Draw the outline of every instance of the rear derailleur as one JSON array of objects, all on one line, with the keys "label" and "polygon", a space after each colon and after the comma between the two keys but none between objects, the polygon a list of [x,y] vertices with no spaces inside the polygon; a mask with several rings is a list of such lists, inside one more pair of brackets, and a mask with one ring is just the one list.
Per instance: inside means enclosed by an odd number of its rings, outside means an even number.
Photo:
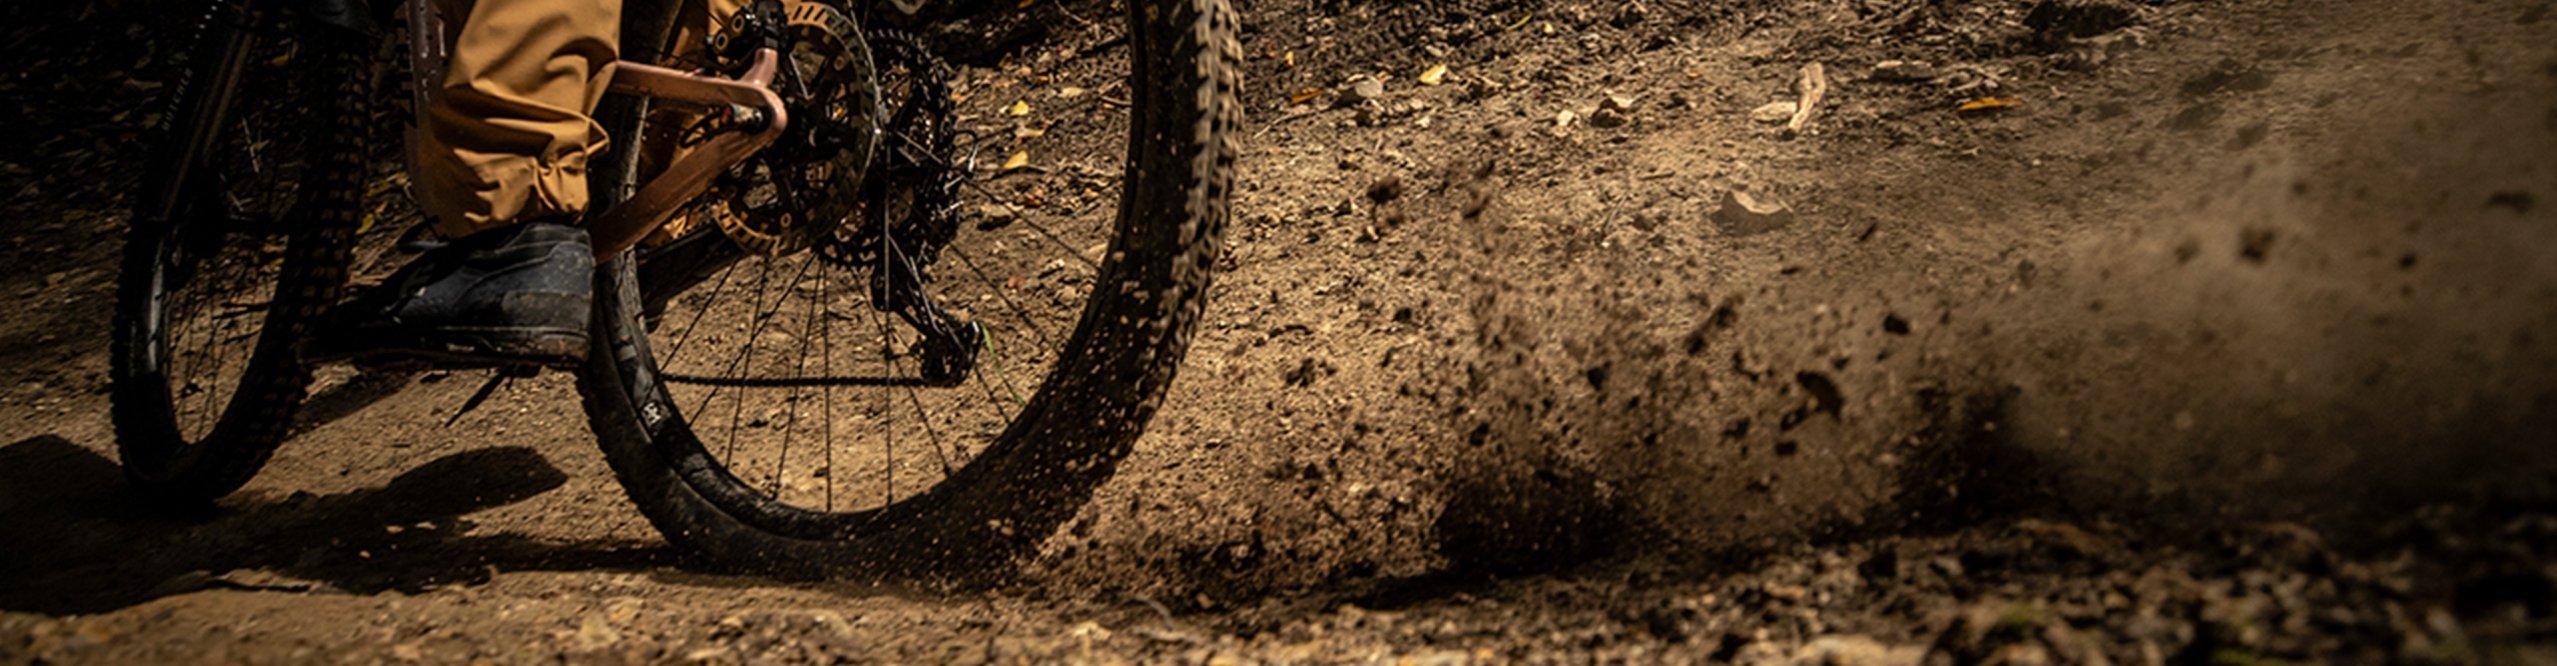
[{"label": "rear derailleur", "polygon": [[918,360],[920,380],[931,386],[957,386],[972,374],[986,343],[986,334],[981,326],[952,315],[937,305],[927,291],[919,272],[904,262],[891,262],[889,266],[872,272],[871,299],[877,309],[892,312],[916,331],[922,338],[912,351]]}]

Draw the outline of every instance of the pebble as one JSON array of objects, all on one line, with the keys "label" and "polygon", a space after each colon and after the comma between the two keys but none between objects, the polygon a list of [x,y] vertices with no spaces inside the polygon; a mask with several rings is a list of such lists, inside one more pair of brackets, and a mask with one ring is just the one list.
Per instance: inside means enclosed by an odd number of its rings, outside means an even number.
[{"label": "pebble", "polygon": [[1632,112],[1638,100],[1635,96],[1610,92],[1600,101],[1600,109],[1625,113]]},{"label": "pebble", "polygon": [[1875,80],[1893,82],[1920,82],[1934,79],[1942,73],[1933,65],[1925,61],[1888,60],[1875,64],[1870,78]]},{"label": "pebble", "polygon": [[1006,226],[1016,221],[1018,216],[1017,211],[1007,204],[997,203],[986,203],[979,206],[977,212],[977,225],[980,230],[989,230]]},{"label": "pebble", "polygon": [[1375,181],[1367,191],[1367,195],[1370,200],[1380,204],[1392,201],[1398,198],[1403,194],[1405,186],[1402,179],[1398,176],[1389,174]]},{"label": "pebble", "polygon": [[1794,652],[1793,664],[1848,666],[1915,666],[1923,660],[1925,649],[1918,646],[1892,647],[1866,636],[1846,635],[1831,635],[1813,639]]},{"label": "pebble", "polygon": [[1375,79],[1362,79],[1353,83],[1342,91],[1340,100],[1344,104],[1356,104],[1382,98],[1385,92],[1382,82]]},{"label": "pebble", "polygon": [[1603,106],[1591,114],[1589,118],[1590,123],[1593,127],[1606,128],[1615,128],[1625,126],[1631,122],[1631,118],[1623,112]]},{"label": "pebble", "polygon": [[1636,97],[1610,92],[1602,98],[1597,108],[1589,117],[1590,124],[1595,127],[1608,128],[1620,127],[1629,124],[1633,119],[1632,113],[1637,102]]},{"label": "pebble", "polygon": [[1709,219],[1728,234],[1745,235],[1770,231],[1789,225],[1795,219],[1795,213],[1783,203],[1765,195],[1753,195],[1735,190],[1725,191],[1719,207],[1709,215]]}]

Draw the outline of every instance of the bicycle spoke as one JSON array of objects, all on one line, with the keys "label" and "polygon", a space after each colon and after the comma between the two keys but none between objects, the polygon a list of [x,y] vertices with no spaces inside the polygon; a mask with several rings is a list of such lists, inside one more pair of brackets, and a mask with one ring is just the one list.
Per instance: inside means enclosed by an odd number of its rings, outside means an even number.
[{"label": "bicycle spoke", "polygon": [[923,426],[933,445],[933,450],[946,478],[953,472],[954,467],[944,451],[946,445],[935,429],[931,426],[929,416],[920,399],[919,391],[912,387],[907,387],[906,393],[917,414],[917,419]]},{"label": "bicycle spoke", "polygon": [[[832,512],[834,508],[833,490],[834,480],[834,424],[832,406],[832,385],[820,387],[820,397],[824,423],[824,449],[825,463],[822,469],[824,473],[824,505],[826,511]],[[822,340],[821,373],[832,376],[832,364],[831,325],[820,329]],[[831,316],[832,304],[829,281],[820,280],[820,301],[824,306],[827,316]]]},{"label": "bicycle spoke", "polygon": [[[1023,214],[1015,216],[1017,221],[1028,226],[1040,235],[1064,251],[1066,255],[1092,269],[1095,275],[1100,274],[1100,266],[1091,258],[1084,255],[1082,249],[1076,248],[1058,236],[1044,225],[1040,224],[1023,211]],[[1000,202],[1003,197],[977,184],[974,180],[963,181],[968,187]]]},{"label": "bicycle spoke", "polygon": [[696,315],[687,324],[683,334],[679,336],[662,365],[668,368],[673,368],[687,342],[698,327],[703,316],[718,302],[735,270],[745,262],[736,261],[723,271],[719,284],[715,286],[707,301],[696,311]]},{"label": "bicycle spoke", "polygon": [[1050,338],[1044,328],[1028,315],[1027,311],[1011,298],[1011,294],[982,270],[966,251],[954,246],[948,250],[968,269],[979,277],[981,282],[1001,300],[1014,315],[1031,328],[1038,337],[1041,348],[1052,348]]},{"label": "bicycle spoke", "polygon": [[[886,400],[882,412],[886,424],[881,430],[883,439],[885,482],[886,489],[883,496],[883,505],[894,502],[895,420],[893,398]],[[871,317],[880,335],[882,358],[892,375],[897,372],[894,351],[894,336],[877,309],[872,308]]]},{"label": "bicycle spoke", "polygon": [[[742,368],[750,369],[755,343],[789,295],[789,284],[794,284],[804,277],[809,269],[817,263],[812,259],[802,260],[800,269],[785,286],[781,294],[773,299],[771,306],[756,309],[752,320],[753,324],[741,341],[739,353],[723,374],[733,375]],[[744,397],[741,393],[732,397],[732,416],[729,430],[728,455],[733,456],[736,441],[735,432],[741,422]],[[773,269],[771,260],[766,259],[762,268],[767,279]],[[762,291],[769,283],[768,279],[759,281],[758,291]],[[715,396],[725,386],[714,386],[710,395]],[[703,407],[707,407],[712,398],[704,397]]]},{"label": "bicycle spoke", "polygon": [[[783,436],[776,459],[774,475],[775,495],[779,496],[785,485],[783,480],[791,442],[799,421],[799,400],[802,395],[802,387],[794,386],[789,397],[783,401],[791,419],[783,426]],[[808,356],[817,323],[821,318],[817,312],[822,299],[812,299],[806,312],[800,339],[800,351],[794,367],[798,374],[805,376]],[[817,280],[821,287],[828,282],[821,272]],[[790,289],[795,291],[795,283]]]},{"label": "bicycle spoke", "polygon": [[[767,290],[772,273],[771,260],[767,258],[761,261],[758,273],[757,295],[750,296],[749,312],[756,313],[751,319],[754,324],[741,341],[738,357],[733,358],[723,374],[735,373],[741,362],[751,354],[754,339],[759,336],[768,320],[770,311],[760,305],[761,293]],[[724,386],[714,385],[713,390],[704,397],[701,404],[694,413],[706,408]],[[776,308],[780,306],[782,299],[777,297],[772,305]],[[803,264],[802,273],[807,269]]]}]

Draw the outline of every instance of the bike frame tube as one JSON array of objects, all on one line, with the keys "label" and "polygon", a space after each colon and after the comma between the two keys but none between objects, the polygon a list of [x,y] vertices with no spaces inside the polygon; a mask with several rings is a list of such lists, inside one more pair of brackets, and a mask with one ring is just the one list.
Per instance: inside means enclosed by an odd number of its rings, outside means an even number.
[{"label": "bike frame tube", "polygon": [[632,247],[668,221],[683,205],[707,190],[713,179],[773,143],[787,128],[789,118],[780,98],[770,87],[778,68],[778,54],[770,48],[758,49],[748,70],[739,79],[726,79],[626,61],[616,63],[609,86],[610,92],[724,110],[754,129],[717,134],[676,160],[622,203],[592,218],[587,225],[598,261],[607,261]]},{"label": "bike frame tube", "polygon": [[248,24],[252,10],[240,2],[210,2],[199,24],[191,62],[193,71],[178,81],[177,104],[163,122],[191,132],[164,146],[152,162],[157,172],[147,179],[137,217],[154,222],[174,220],[180,208],[194,202],[178,201],[175,196],[196,174],[228,117],[228,112],[244,69],[254,32]]},{"label": "bike frame tube", "polygon": [[[735,80],[624,60],[613,64],[608,92],[700,107],[736,119],[744,129],[717,134],[679,158],[622,203],[589,218],[587,225],[598,261],[608,261],[648,237],[691,201],[707,190],[717,176],[748,159],[777,140],[788,127],[789,116],[779,96],[770,87],[779,69],[777,51],[766,47],[756,51],[747,72]],[[415,104],[421,124],[447,57],[443,21],[427,0],[408,0],[412,72],[423,77],[417,82]]]}]

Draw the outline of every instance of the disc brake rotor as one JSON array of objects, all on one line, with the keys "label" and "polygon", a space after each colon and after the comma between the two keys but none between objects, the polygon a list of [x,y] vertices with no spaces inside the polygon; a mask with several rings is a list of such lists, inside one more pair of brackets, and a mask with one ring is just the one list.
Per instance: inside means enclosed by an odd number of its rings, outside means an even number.
[{"label": "disc brake rotor", "polygon": [[[717,227],[746,252],[775,256],[798,252],[832,235],[861,212],[862,186],[881,143],[882,96],[871,52],[858,25],[838,9],[822,2],[789,1],[779,3],[783,20],[773,28],[789,51],[774,85],[790,114],[790,125],[781,139],[725,176],[695,214]],[[727,35],[724,41],[749,40],[752,44],[768,41],[754,35]]]}]

